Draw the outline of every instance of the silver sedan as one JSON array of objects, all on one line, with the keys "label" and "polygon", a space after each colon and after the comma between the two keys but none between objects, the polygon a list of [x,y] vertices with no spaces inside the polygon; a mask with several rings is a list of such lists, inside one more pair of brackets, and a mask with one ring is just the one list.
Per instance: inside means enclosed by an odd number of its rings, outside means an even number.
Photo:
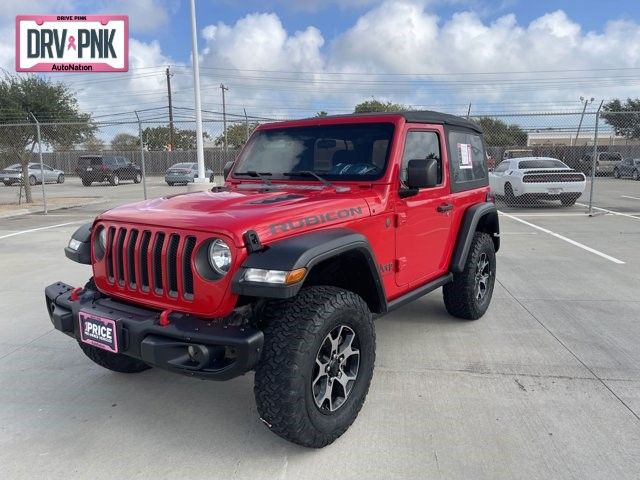
[{"label": "silver sedan", "polygon": [[[187,162],[185,163],[180,163],[172,165],[165,173],[165,180],[168,185],[171,186],[178,184],[185,184],[193,182],[198,174],[198,167],[197,163]],[[205,172],[206,178],[212,179],[213,175],[213,171],[207,168]]]},{"label": "silver sedan", "polygon": [[[43,163],[43,169],[42,171],[39,163],[29,163],[28,168],[28,180],[30,185],[35,185],[42,182],[44,176],[45,183],[63,183],[65,179],[64,172],[61,170],[55,169]],[[9,186],[22,181],[22,166],[19,164],[13,164],[0,171],[0,179],[5,185]]]}]

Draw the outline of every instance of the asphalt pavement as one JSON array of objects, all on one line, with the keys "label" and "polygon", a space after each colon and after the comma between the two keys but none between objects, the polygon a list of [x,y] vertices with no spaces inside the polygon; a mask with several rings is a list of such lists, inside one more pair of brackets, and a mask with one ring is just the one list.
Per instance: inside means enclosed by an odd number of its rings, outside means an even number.
[{"label": "asphalt pavement", "polygon": [[[370,393],[356,422],[337,442],[319,451],[294,446],[270,433],[258,417],[252,393],[253,374],[221,383],[186,378],[154,369],[135,375],[116,374],[100,368],[85,357],[73,340],[53,330],[44,307],[43,287],[57,280],[81,286],[90,275],[90,268],[67,261],[62,250],[75,228],[109,206],[140,198],[140,186],[93,187],[89,190],[110,189],[118,196],[101,204],[38,215],[0,219],[0,424],[0,479],[132,478],[352,479],[636,479],[640,477],[640,220],[640,197],[637,186],[627,181],[625,189],[606,193],[618,203],[625,194],[625,208],[593,217],[584,216],[584,206],[565,208],[501,208],[502,247],[498,255],[498,280],[489,312],[477,322],[461,321],[446,315],[439,290],[377,321],[377,361]],[[156,182],[148,191],[155,196],[175,190]]]}]

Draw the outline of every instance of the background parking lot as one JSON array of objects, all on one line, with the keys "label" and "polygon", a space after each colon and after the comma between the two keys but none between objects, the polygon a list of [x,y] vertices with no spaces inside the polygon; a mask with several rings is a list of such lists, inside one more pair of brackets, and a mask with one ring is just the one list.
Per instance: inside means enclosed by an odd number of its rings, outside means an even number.
[{"label": "background parking lot", "polygon": [[[76,178],[52,187],[72,196],[91,194],[103,203],[34,215],[0,219],[0,300],[3,313],[0,323],[0,478],[35,478],[328,478],[338,471],[341,478],[543,478],[636,479],[640,474],[640,302],[637,295],[640,282],[640,201],[633,181],[607,181],[616,188],[598,190],[612,212],[588,218],[581,200],[574,207],[507,207],[501,203],[502,247],[498,255],[497,285],[489,312],[476,322],[459,321],[447,315],[438,291],[376,322],[378,351],[376,372],[366,404],[352,428],[334,444],[317,452],[294,446],[271,434],[257,416],[252,390],[252,374],[224,383],[194,380],[155,370],[132,376],[105,371],[87,360],[71,338],[54,333],[44,306],[42,287],[58,279],[81,286],[89,275],[89,268],[66,260],[62,250],[75,228],[106,208],[141,198],[140,185],[82,187]],[[184,191],[186,187],[168,187],[159,176],[147,179],[150,197]],[[0,195],[17,188],[0,187]]]}]

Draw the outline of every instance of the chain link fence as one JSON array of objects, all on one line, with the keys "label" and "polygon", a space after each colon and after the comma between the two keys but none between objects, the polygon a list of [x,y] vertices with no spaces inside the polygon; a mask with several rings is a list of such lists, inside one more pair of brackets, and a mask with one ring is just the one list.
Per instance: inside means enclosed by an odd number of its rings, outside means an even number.
[{"label": "chain link fence", "polygon": [[[593,213],[612,211],[640,215],[640,113],[581,112],[503,113],[468,116],[483,127],[487,146],[487,160],[492,191],[504,211],[554,208]],[[8,208],[25,201],[24,177],[30,183],[34,204],[43,203],[43,191],[52,206],[59,200],[72,202],[77,198],[127,202],[142,198],[145,192],[139,182],[150,188],[149,198],[186,189],[177,181],[172,189],[165,180],[165,174],[172,165],[197,162],[195,125],[193,121],[170,121],[163,119],[102,123],[40,123],[41,143],[37,141],[36,122],[0,125],[0,207]],[[224,163],[234,159],[245,140],[261,119],[227,120],[226,149],[223,120],[208,120],[203,122],[204,154],[207,177],[221,184]],[[130,165],[135,169],[118,177],[119,188],[113,188],[112,167]],[[94,169],[90,188],[82,182],[90,157],[103,159],[88,167]],[[136,177],[135,171],[144,164],[145,179]],[[30,161],[26,177],[19,164]],[[40,171],[40,147],[44,169]],[[194,170],[184,174],[193,177]],[[41,187],[43,176],[47,185]]]}]

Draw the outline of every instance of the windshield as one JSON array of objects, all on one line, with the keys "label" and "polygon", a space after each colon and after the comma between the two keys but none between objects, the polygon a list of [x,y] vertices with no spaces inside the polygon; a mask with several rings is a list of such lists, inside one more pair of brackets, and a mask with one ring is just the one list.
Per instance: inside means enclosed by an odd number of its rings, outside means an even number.
[{"label": "windshield", "polygon": [[178,163],[173,165],[169,168],[173,169],[177,169],[179,168],[186,169],[190,169],[196,165],[192,163]]},{"label": "windshield", "polygon": [[532,150],[510,150],[512,151],[507,151],[507,153],[506,157],[509,158],[515,158],[528,157],[532,156],[533,152]]},{"label": "windshield", "polygon": [[[376,180],[384,174],[394,128],[392,124],[382,123],[328,125],[262,130],[255,133],[234,167],[233,178],[246,178],[247,172],[269,175],[270,179],[292,179],[291,173],[301,172],[300,179],[310,180],[314,177],[307,172],[312,172],[329,180]],[[294,174],[293,179],[299,179]]]},{"label": "windshield", "polygon": [[538,159],[540,160],[535,160],[519,161],[519,169],[529,169],[558,168],[568,168],[568,166],[562,162],[558,160],[552,159]]}]

